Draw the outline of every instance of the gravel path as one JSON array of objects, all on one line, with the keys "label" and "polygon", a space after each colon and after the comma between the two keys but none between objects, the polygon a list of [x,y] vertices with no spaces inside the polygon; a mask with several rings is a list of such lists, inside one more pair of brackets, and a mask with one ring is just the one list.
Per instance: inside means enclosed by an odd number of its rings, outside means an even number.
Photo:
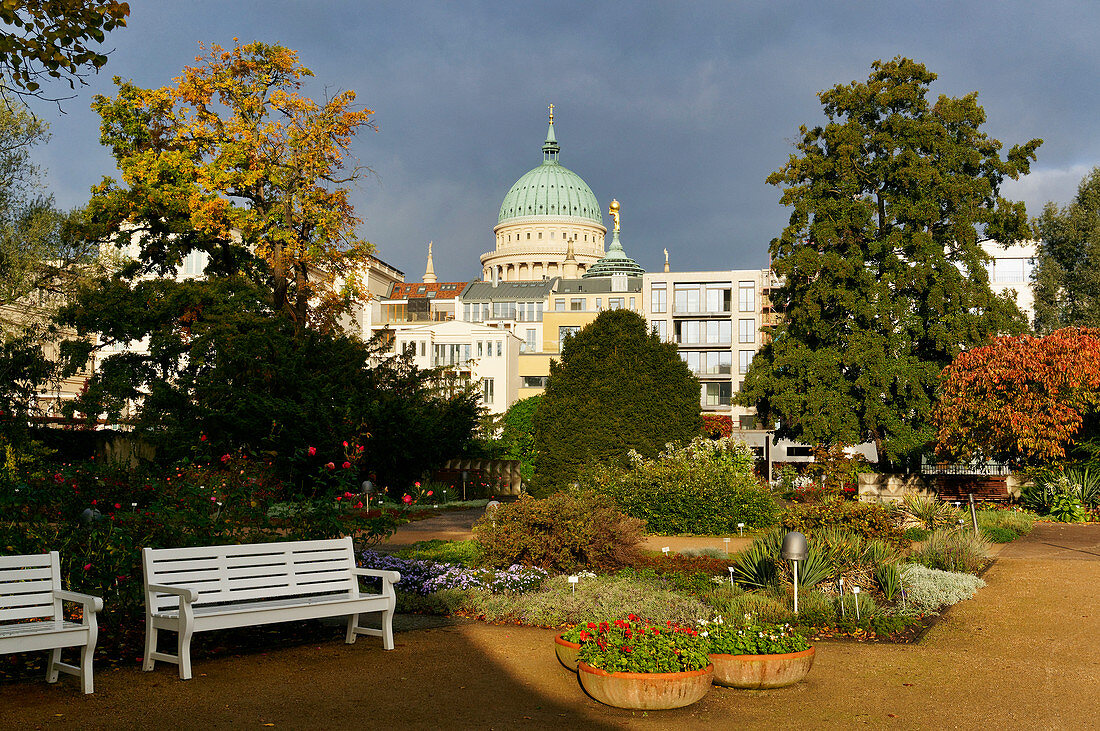
[{"label": "gravel path", "polygon": [[152,674],[133,669],[99,671],[94,696],[81,696],[70,678],[53,687],[37,681],[0,688],[0,728],[226,728],[274,726],[288,728],[707,728],[845,728],[856,726],[911,728],[1100,728],[1100,659],[1094,646],[1100,623],[1096,609],[1100,572],[1100,526],[1038,525],[1031,536],[1006,547],[985,576],[988,586],[972,600],[954,606],[917,646],[866,645],[848,642],[821,643],[815,666],[804,683],[786,689],[754,692],[715,688],[704,700],[686,709],[645,714],[604,707],[583,695],[574,676],[556,665],[549,630],[468,623],[400,632],[395,652],[384,652],[372,637],[344,646],[335,628],[330,642],[240,657],[196,658],[194,680],[180,683],[171,666],[160,665]]}]

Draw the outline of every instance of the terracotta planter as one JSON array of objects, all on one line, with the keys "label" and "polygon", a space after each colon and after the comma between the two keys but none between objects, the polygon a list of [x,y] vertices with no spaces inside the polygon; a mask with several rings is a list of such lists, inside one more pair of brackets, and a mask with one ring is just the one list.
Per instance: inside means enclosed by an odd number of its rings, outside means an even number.
[{"label": "terracotta planter", "polygon": [[714,683],[722,686],[749,689],[762,689],[783,687],[797,683],[804,678],[811,668],[815,657],[815,648],[811,647],[807,650],[794,653],[763,655],[736,655],[714,654],[707,655],[714,666]]},{"label": "terracotta planter", "polygon": [[702,670],[671,673],[643,673],[609,672],[591,666],[583,662],[577,662],[578,673],[582,687],[594,699],[606,705],[622,708],[644,710],[656,710],[678,708],[692,704],[703,698],[711,687],[715,666],[709,665]]},{"label": "terracotta planter", "polygon": [[577,672],[577,659],[580,648],[580,644],[571,642],[564,639],[562,635],[557,635],[554,640],[556,655],[563,667],[573,672]]}]

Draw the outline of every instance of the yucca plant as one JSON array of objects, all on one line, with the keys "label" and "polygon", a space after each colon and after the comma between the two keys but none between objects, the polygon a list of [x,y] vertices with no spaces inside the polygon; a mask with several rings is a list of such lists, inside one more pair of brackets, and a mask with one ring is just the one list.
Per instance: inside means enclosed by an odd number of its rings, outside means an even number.
[{"label": "yucca plant", "polygon": [[959,511],[948,503],[940,500],[934,496],[926,496],[912,493],[906,495],[900,507],[903,523],[903,528],[919,527],[927,530],[934,530],[955,525],[959,517]]},{"label": "yucca plant", "polygon": [[901,583],[901,574],[897,563],[885,563],[877,566],[874,571],[873,576],[884,596],[889,601],[894,601],[900,596],[902,588]]},{"label": "yucca plant", "polygon": [[1100,506],[1100,465],[1089,464],[1071,468],[1065,471],[1065,477],[1082,503],[1089,507],[1095,508]]}]

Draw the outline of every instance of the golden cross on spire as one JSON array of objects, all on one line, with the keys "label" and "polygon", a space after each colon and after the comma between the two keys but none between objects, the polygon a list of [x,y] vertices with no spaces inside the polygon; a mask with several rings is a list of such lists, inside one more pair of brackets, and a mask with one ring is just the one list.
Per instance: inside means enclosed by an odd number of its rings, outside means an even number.
[{"label": "golden cross on spire", "polygon": [[550,124],[552,124],[554,119],[554,114],[553,112],[554,106],[551,102],[548,107],[549,111],[549,120]]}]

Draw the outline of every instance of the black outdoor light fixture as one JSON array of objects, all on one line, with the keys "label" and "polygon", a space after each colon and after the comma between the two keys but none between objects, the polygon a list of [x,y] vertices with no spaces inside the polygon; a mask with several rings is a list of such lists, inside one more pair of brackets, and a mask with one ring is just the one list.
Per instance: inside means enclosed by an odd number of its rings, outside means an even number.
[{"label": "black outdoor light fixture", "polygon": [[794,613],[798,614],[798,562],[806,560],[808,553],[808,547],[806,538],[801,532],[791,531],[784,536],[781,548],[781,559],[793,561],[794,591]]}]

